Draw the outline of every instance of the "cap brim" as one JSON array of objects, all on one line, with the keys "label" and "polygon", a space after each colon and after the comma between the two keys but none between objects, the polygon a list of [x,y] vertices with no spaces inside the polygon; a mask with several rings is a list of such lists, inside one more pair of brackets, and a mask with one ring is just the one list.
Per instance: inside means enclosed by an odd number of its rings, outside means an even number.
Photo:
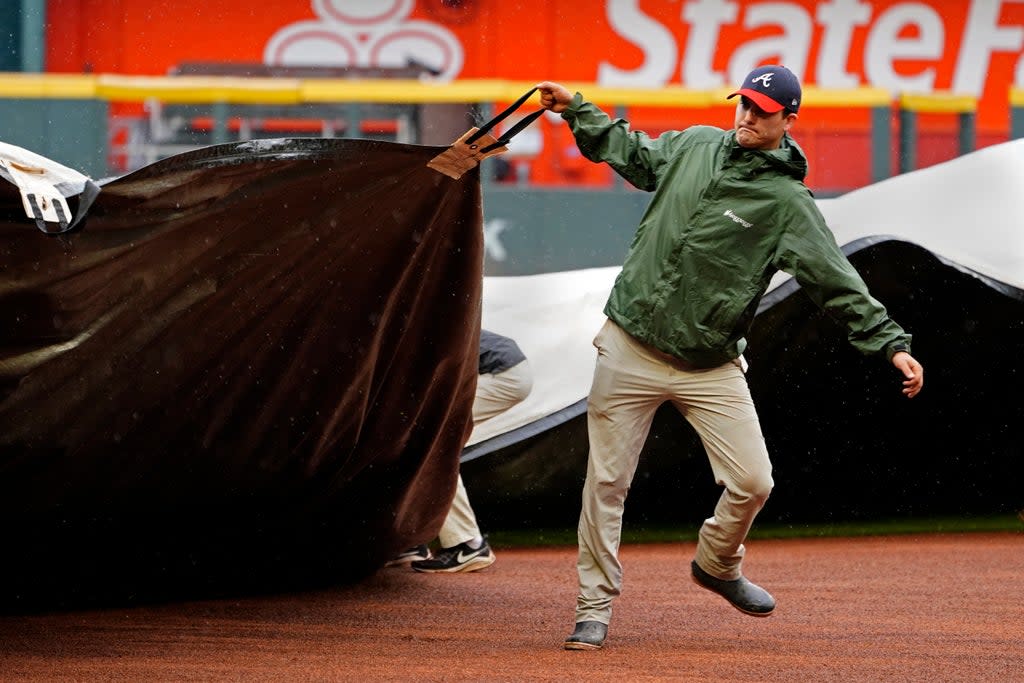
[{"label": "cap brim", "polygon": [[738,95],[745,96],[749,98],[760,108],[767,113],[774,113],[780,111],[786,107],[762,93],[751,89],[743,88],[729,95],[727,100]]}]

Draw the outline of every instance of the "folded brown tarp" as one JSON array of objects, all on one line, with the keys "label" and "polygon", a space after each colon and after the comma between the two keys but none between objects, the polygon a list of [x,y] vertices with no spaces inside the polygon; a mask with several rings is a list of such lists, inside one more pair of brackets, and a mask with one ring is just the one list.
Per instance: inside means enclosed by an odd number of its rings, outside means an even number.
[{"label": "folded brown tarp", "polygon": [[103,185],[83,221],[63,236],[46,235],[26,218],[16,186],[0,181],[0,521],[4,527],[0,601],[7,605],[117,599],[194,590],[231,591],[350,579],[374,570],[395,551],[435,536],[453,493],[461,448],[468,434],[477,363],[483,248],[479,170],[454,180],[425,166],[442,148],[359,140],[291,139],[221,145],[166,159]]}]

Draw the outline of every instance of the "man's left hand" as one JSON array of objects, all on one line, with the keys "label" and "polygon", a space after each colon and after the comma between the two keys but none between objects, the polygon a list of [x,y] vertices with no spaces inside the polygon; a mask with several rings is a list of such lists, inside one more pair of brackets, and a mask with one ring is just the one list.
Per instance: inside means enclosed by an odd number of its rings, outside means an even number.
[{"label": "man's left hand", "polygon": [[903,383],[904,387],[902,391],[908,398],[912,398],[918,394],[923,387],[923,366],[908,353],[904,351],[900,351],[893,355],[892,360],[893,365],[901,372],[906,379]]}]

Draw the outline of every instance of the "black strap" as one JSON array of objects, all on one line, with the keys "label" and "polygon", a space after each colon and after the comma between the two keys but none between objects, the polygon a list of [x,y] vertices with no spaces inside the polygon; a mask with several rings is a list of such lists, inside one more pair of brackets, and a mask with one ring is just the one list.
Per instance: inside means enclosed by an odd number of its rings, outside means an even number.
[{"label": "black strap", "polygon": [[[464,143],[471,144],[490,131],[496,125],[513,113],[520,107],[537,91],[536,86],[523,95],[507,108],[482,126],[471,136]],[[540,116],[544,113],[545,109],[541,108],[525,117],[498,138],[496,142],[481,149],[480,153],[484,153],[505,145],[517,134],[527,127]]]}]

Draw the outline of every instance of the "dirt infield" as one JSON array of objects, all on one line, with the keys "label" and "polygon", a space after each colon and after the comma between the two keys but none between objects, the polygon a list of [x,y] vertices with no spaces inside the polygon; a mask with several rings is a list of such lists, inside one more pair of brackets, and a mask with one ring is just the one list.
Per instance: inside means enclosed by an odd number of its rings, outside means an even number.
[{"label": "dirt infield", "polygon": [[1024,533],[979,533],[838,539],[755,541],[749,547],[747,574],[773,591],[780,606],[770,619],[749,618],[691,582],[686,571],[693,543],[624,546],[625,583],[603,651],[565,652],[560,644],[571,629],[575,586],[575,548],[497,549],[498,562],[486,571],[465,575],[421,575],[405,569],[385,569],[360,584],[307,593],[50,614],[0,616],[0,677],[4,681],[414,681],[657,681],[1024,681]]}]

